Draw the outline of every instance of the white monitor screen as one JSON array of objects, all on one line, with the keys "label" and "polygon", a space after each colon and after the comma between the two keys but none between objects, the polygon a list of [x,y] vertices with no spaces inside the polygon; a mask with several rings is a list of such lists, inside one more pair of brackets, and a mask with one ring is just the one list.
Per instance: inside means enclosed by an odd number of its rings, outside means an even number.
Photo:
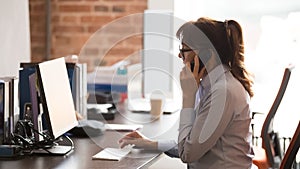
[{"label": "white monitor screen", "polygon": [[56,138],[67,132],[78,124],[76,117],[74,104],[71,91],[65,62],[64,58],[58,58],[60,59],[55,59],[38,64],[37,69],[37,73],[38,77],[42,103],[45,117],[46,117],[50,133],[52,137]]}]

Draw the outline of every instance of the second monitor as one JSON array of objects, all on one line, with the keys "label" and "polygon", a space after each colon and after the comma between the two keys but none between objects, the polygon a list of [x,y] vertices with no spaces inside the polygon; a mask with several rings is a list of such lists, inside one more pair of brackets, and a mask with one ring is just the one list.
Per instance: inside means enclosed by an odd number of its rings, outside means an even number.
[{"label": "second monitor", "polygon": [[41,100],[43,107],[43,112],[48,123],[50,134],[53,138],[57,138],[79,124],[78,123],[76,117],[74,104],[73,101],[71,89],[69,83],[67,71],[64,58],[60,58],[49,61],[44,62],[37,65],[37,77],[40,93]]}]

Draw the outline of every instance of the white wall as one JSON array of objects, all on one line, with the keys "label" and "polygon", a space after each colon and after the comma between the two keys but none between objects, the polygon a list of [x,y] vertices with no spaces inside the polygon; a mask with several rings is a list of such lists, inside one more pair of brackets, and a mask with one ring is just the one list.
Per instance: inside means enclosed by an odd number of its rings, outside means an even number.
[{"label": "white wall", "polygon": [[30,40],[29,17],[29,7],[28,0],[1,0],[0,3],[0,77],[7,76],[18,76],[18,68],[20,62],[26,62],[30,61]]}]

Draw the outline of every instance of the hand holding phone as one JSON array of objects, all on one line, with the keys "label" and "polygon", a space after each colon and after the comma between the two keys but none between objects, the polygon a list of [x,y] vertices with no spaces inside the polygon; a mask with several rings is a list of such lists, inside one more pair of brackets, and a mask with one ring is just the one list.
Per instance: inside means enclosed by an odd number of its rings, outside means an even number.
[{"label": "hand holding phone", "polygon": [[[199,55],[194,56],[198,59],[199,63],[198,73],[200,73],[201,70],[205,67],[204,63],[206,64],[211,57],[211,51],[208,49],[201,49],[198,54]],[[195,59],[196,59],[195,57],[194,62],[193,60],[190,64],[191,70],[193,73],[195,69]]]},{"label": "hand holding phone", "polygon": [[[197,57],[198,61],[199,59],[199,65],[198,72],[199,74],[201,70],[204,66],[204,65],[201,60],[200,60],[198,56],[194,56]],[[195,68],[195,61],[192,61],[190,64],[191,72],[194,72]]]},{"label": "hand holding phone", "polygon": [[194,77],[198,84],[199,85],[201,80],[205,75],[206,74],[207,74],[206,68],[204,64],[201,59],[207,63],[208,61],[211,57],[210,53],[205,53],[205,54],[204,56],[202,52],[201,54],[202,58],[200,59],[197,55],[195,56],[193,61],[189,63],[191,64],[189,65],[192,73]]}]

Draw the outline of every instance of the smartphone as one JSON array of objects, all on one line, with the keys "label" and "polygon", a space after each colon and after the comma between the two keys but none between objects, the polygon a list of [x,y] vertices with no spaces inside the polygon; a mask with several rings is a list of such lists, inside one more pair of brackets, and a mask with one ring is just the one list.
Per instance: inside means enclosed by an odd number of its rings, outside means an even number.
[{"label": "smartphone", "polygon": [[[203,62],[201,61],[199,57],[196,56],[199,60],[200,65],[199,66],[198,72],[199,74],[201,70],[204,66]],[[194,71],[195,63],[193,60],[190,64],[191,72],[193,72]]]},{"label": "smartphone", "polygon": [[[201,49],[197,57],[199,61],[199,67],[198,72],[199,74],[202,69],[203,67],[204,69],[204,63],[207,63],[211,56],[211,52],[207,49],[203,49],[202,51]],[[191,70],[193,73],[194,69],[195,64],[193,60],[190,64]],[[199,58],[200,56],[202,59],[202,60]],[[202,61],[203,59],[203,63]]]}]

